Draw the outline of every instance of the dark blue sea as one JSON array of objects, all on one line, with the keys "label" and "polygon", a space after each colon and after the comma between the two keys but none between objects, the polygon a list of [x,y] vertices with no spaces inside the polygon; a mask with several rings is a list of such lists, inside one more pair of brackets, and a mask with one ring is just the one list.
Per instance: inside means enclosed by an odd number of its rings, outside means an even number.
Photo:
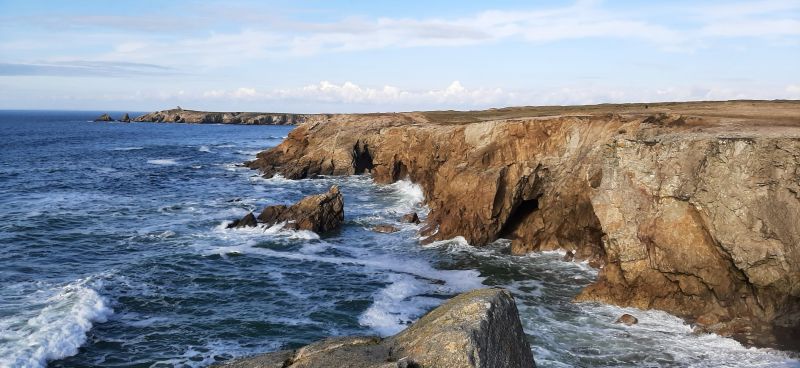
[{"label": "dark blue sea", "polygon": [[[596,271],[584,264],[567,262],[556,252],[511,257],[506,241],[478,250],[459,238],[423,246],[418,243],[417,226],[397,222],[409,210],[426,215],[421,189],[407,181],[378,186],[365,176],[290,181],[282,178],[265,179],[240,164],[261,150],[279,144],[292,127],[89,122],[102,112],[2,111],[0,115],[0,367],[197,367],[248,354],[298,347],[329,335],[394,334],[445,299],[460,292],[486,285],[503,285],[514,293],[539,367],[606,366],[772,367],[798,365],[784,352],[743,347],[735,341],[713,335],[694,335],[690,326],[667,313],[570,302],[580,289],[596,278]],[[323,192],[336,183],[345,196],[345,227],[325,235],[267,227],[226,230],[227,222],[270,204],[291,204],[307,195]],[[634,313],[641,323],[630,327],[612,323],[622,313]],[[369,229],[376,224],[390,224],[403,229],[395,234],[377,234]]]}]

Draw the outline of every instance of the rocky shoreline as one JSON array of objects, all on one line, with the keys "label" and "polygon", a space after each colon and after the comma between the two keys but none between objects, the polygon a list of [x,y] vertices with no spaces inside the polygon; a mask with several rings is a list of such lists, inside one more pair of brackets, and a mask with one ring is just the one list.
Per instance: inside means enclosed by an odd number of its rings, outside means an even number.
[{"label": "rocky shoreline", "polygon": [[229,124],[252,125],[296,125],[306,122],[321,121],[327,118],[328,115],[318,114],[297,114],[275,113],[237,112],[214,112],[187,110],[178,107],[178,108],[153,112],[136,117],[131,121],[138,122],[175,123],[204,124]]},{"label": "rocky shoreline", "polygon": [[747,344],[797,350],[800,344],[800,195],[800,103],[783,101],[712,102],[516,108],[469,112],[429,112],[386,114],[318,115],[301,123],[281,145],[259,154],[248,166],[270,176],[279,174],[290,179],[370,173],[377,182],[388,183],[407,178],[422,186],[430,212],[422,234],[430,241],[462,236],[477,247],[501,238],[511,239],[513,253],[561,249],[602,269],[598,281],[583,291],[576,299],[667,311],[692,321],[701,332],[712,332],[734,337]]}]

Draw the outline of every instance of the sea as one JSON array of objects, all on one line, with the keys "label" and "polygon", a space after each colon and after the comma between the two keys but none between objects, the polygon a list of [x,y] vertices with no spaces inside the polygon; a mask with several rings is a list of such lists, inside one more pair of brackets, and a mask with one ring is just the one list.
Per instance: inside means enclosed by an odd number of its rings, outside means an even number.
[{"label": "sea", "polygon": [[[681,319],[659,311],[645,311],[593,303],[572,303],[574,296],[598,276],[587,264],[562,261],[563,253],[550,252],[511,256],[508,242],[502,240],[483,248],[472,247],[461,238],[422,245],[418,236],[419,225],[400,223],[401,216],[415,210],[423,219],[428,212],[421,189],[409,180],[380,186],[367,175],[299,180],[267,179],[241,165],[262,150],[279,144],[294,127],[91,122],[100,111],[0,111],[0,367],[202,367],[232,358],[297,347],[331,335],[393,335],[448,298],[474,288],[497,286],[508,288],[516,298],[524,328],[539,367],[799,367],[800,363],[792,353],[743,346],[730,338],[696,333]],[[324,192],[332,185],[340,186],[345,201],[345,223],[340,230],[325,234],[263,226],[243,229],[226,229],[226,223],[270,204],[290,204],[308,195]],[[635,315],[640,322],[632,327],[613,323],[623,312]],[[371,227],[387,223],[401,230],[392,234],[375,233]]]}]

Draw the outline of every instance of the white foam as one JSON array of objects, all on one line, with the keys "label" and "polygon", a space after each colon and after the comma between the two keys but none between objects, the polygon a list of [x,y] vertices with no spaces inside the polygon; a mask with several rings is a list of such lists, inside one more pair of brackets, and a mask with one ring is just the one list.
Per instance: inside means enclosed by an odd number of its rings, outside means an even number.
[{"label": "white foam", "polygon": [[139,146],[136,146],[132,147],[121,147],[111,149],[114,151],[124,151],[141,150],[145,148],[140,146]]},{"label": "white foam", "polygon": [[425,199],[423,191],[421,186],[412,182],[409,180],[401,180],[389,185],[399,196],[399,199],[396,205],[390,209],[395,212],[402,213],[407,213],[413,211],[422,209],[421,207]]},{"label": "white foam", "polygon": [[204,145],[203,145],[198,148],[199,153],[200,152],[204,152],[208,153],[212,151],[210,149],[208,146]]},{"label": "white foam", "polygon": [[156,165],[176,165],[177,163],[175,159],[154,159],[150,160],[147,160],[147,164],[148,163]]},{"label": "white foam", "polygon": [[94,322],[104,322],[113,312],[107,305],[106,300],[93,289],[99,286],[97,282],[91,282],[87,279],[82,279],[72,283],[43,292],[45,294],[53,294],[41,302],[41,293],[34,293],[28,302],[31,306],[17,314],[0,319],[0,341],[4,341],[0,348],[0,367],[45,367],[48,361],[59,359],[77,354],[79,348],[86,340],[86,334],[92,327]]}]

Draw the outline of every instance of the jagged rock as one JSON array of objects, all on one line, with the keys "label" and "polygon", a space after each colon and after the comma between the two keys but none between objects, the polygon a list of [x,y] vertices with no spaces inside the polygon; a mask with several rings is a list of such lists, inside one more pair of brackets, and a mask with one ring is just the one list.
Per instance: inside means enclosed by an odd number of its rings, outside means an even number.
[{"label": "jagged rock", "polygon": [[249,227],[253,227],[257,226],[257,222],[256,218],[252,212],[250,212],[241,219],[234,220],[233,222],[227,225],[227,228],[236,228]]},{"label": "jagged rock", "polygon": [[276,367],[289,368],[318,368],[339,367],[362,368],[409,368],[413,367],[436,368],[524,368],[535,367],[531,350],[523,331],[516,306],[512,296],[502,288],[477,289],[460,295],[447,301],[398,334],[384,339],[375,336],[329,338],[306,346],[292,352],[283,351],[223,363],[219,367],[234,368]]},{"label": "jagged rock", "polygon": [[566,262],[570,262],[574,260],[575,256],[574,252],[572,251],[567,251],[562,260]]},{"label": "jagged rock", "polygon": [[115,120],[108,114],[103,114],[95,119],[93,120],[96,122],[112,122]]},{"label": "jagged rock", "polygon": [[634,316],[630,314],[624,314],[618,318],[615,322],[615,323],[619,323],[624,324],[630,326],[638,323],[638,319]]},{"label": "jagged rock", "polygon": [[377,225],[372,228],[373,231],[381,233],[392,233],[397,232],[400,230],[398,228],[390,225],[382,224],[381,225]]},{"label": "jagged rock", "polygon": [[258,221],[271,225],[283,222],[287,222],[286,227],[297,230],[309,230],[318,233],[326,232],[334,229],[340,226],[344,219],[343,198],[338,186],[333,185],[326,193],[306,197],[295,204],[291,206],[279,205],[266,207],[258,217]]},{"label": "jagged rock", "polygon": [[589,259],[592,265],[602,268],[598,280],[579,295],[578,301],[597,301],[640,308],[657,308],[688,318],[713,313],[724,323],[742,315],[753,326],[800,330],[800,106],[799,102],[742,101],[650,104],[573,107],[512,108],[473,112],[432,112],[328,116],[321,122],[308,122],[295,128],[283,143],[258,155],[248,166],[268,176],[279,174],[290,179],[369,172],[376,182],[387,183],[406,178],[421,186],[430,210],[424,230],[428,242],[463,236],[470,244],[481,246],[503,237],[512,240],[512,253],[562,249],[574,249],[576,259]]},{"label": "jagged rock", "polygon": [[123,122],[129,122],[132,120],[126,112],[121,119],[118,121]]},{"label": "jagged rock", "polygon": [[401,221],[407,223],[419,224],[420,220],[416,212],[412,212],[408,214],[407,214],[402,217]]}]

